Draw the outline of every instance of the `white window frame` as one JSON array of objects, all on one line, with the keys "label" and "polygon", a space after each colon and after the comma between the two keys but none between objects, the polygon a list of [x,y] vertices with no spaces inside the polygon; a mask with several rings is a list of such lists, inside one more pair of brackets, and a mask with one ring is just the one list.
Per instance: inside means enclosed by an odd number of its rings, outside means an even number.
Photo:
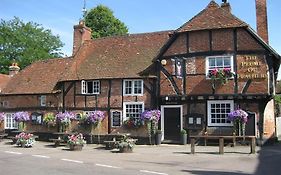
[{"label": "white window frame", "polygon": [[[123,92],[124,96],[142,96],[143,94],[143,80],[141,79],[125,79],[123,82]],[[135,93],[134,91],[135,87],[135,83],[136,81],[140,81],[141,83],[141,93]],[[131,93],[129,94],[126,93],[126,82],[131,82],[132,86],[128,88],[130,88],[131,89]]]},{"label": "white window frame", "polygon": [[46,106],[46,95],[42,95],[39,97],[40,101],[40,106]]},{"label": "white window frame", "polygon": [[5,129],[18,129],[18,124],[14,119],[13,117],[14,113],[6,113],[5,116],[4,121],[4,125]]},{"label": "white window frame", "polygon": [[[232,100],[210,100],[208,101],[207,102],[207,112],[208,122],[208,126],[233,126],[233,123],[232,122],[228,123],[212,123],[211,112],[211,106],[212,104],[216,104],[229,103],[230,105],[230,111],[233,111],[234,109],[234,101]],[[226,119],[227,121],[227,118]]]},{"label": "white window frame", "polygon": [[[206,59],[205,64],[206,62],[205,66],[205,70],[206,78],[209,79],[210,79],[209,74],[209,69],[210,71],[209,64],[209,59],[213,58],[217,59],[215,58],[230,58],[230,64],[231,72],[235,72],[234,71],[233,56],[231,55],[225,55],[221,56],[207,56]],[[226,67],[222,67],[221,69],[225,68]],[[217,69],[219,69],[218,67]]]},{"label": "white window frame", "polygon": [[[118,110],[114,110],[110,112],[111,118],[111,127],[121,127],[123,123],[123,118],[122,111]],[[113,113],[115,112],[119,112],[120,114],[120,126],[113,126]]]},{"label": "white window frame", "polygon": [[126,110],[126,108],[127,110],[126,105],[142,105],[142,110],[140,114],[144,111],[144,102],[124,102],[123,105],[123,121],[124,121],[126,120],[130,118],[125,115],[127,115]]},{"label": "white window frame", "polygon": [[[101,88],[100,84],[101,85],[99,80],[88,81],[82,80],[81,83],[81,93],[84,94],[100,94],[100,86]],[[88,91],[88,87],[87,83],[88,83],[91,82],[93,87],[92,86],[93,90],[92,88],[92,93],[89,93]]]}]

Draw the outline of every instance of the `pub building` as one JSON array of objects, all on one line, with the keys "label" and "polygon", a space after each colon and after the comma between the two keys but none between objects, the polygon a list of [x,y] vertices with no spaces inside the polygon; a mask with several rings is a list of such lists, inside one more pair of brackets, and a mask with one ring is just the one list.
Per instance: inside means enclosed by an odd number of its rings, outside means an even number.
[{"label": "pub building", "polygon": [[49,112],[70,111],[78,115],[84,112],[99,110],[105,112],[105,117],[100,126],[89,131],[79,125],[79,120],[72,121],[68,131],[77,131],[94,135],[104,135],[116,132],[128,132],[133,137],[148,137],[146,126],[130,128],[124,125],[127,118],[139,119],[141,114],[144,110],[155,109],[161,110],[161,117],[159,123],[159,129],[163,132],[162,141],[175,141],[179,140],[181,130],[186,129],[190,134],[233,135],[233,124],[227,119],[227,115],[235,109],[242,109],[247,112],[249,116],[246,126],[246,135],[253,135],[263,143],[276,137],[275,126],[274,100],[276,80],[280,62],[280,55],[269,46],[268,40],[266,0],[256,0],[257,32],[252,29],[249,25],[232,14],[230,3],[223,1],[220,5],[211,0],[209,4],[200,12],[176,30],[108,37],[97,39],[91,39],[91,30],[85,26],[83,21],[74,27],[73,55],[69,58],[47,60],[36,62],[21,71],[11,74],[9,80],[3,84],[0,98],[2,110],[6,116],[1,128],[7,131],[18,128],[12,117],[16,111],[28,111],[32,117],[32,121],[28,123],[27,129],[36,132],[53,133],[59,128],[47,128],[42,122],[44,114]]}]

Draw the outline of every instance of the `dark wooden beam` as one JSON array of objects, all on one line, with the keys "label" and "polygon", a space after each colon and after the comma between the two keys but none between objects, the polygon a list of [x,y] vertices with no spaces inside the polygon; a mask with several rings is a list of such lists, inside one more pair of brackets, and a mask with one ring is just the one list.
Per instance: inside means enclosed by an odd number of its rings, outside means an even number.
[{"label": "dark wooden beam", "polygon": [[242,90],[242,94],[245,94],[247,91],[252,81],[250,78],[249,81],[248,79]]},{"label": "dark wooden beam", "polygon": [[[192,57],[209,56],[223,55],[228,54],[234,54],[234,51],[228,51],[222,50],[220,51],[214,51],[210,52],[210,51],[199,52],[187,53],[183,54],[179,54],[163,56],[163,59],[170,59],[176,57]],[[236,52],[237,55],[250,54],[265,54],[267,53],[263,50],[240,50]]]},{"label": "dark wooden beam", "polygon": [[73,90],[74,92],[73,91],[74,96],[73,94],[73,99],[74,107],[76,107],[76,84],[75,82]]},{"label": "dark wooden beam", "polygon": [[110,113],[111,103],[111,92],[112,84],[112,80],[108,80],[108,92],[107,96],[108,100],[107,108],[108,118],[108,133],[112,132],[111,131],[111,117]]},{"label": "dark wooden beam", "polygon": [[144,88],[150,95],[152,95],[152,90],[144,83],[143,82]]},{"label": "dark wooden beam", "polygon": [[174,79],[165,68],[161,66],[161,70],[166,76],[170,81],[172,84],[173,88],[174,88],[177,95],[180,95],[181,94],[179,89]]},{"label": "dark wooden beam", "polygon": [[64,93],[64,96],[68,95],[67,94],[73,86],[75,84],[74,80],[73,83],[72,81],[66,89]]},{"label": "dark wooden beam", "polygon": [[186,53],[189,53],[189,46],[190,48],[189,39],[189,32],[186,32],[186,49],[187,47]]},{"label": "dark wooden beam", "polygon": [[187,79],[186,72],[186,61],[184,58],[183,60],[182,64],[183,62],[182,69],[183,83],[183,93],[185,96],[186,92],[186,77]]},{"label": "dark wooden beam", "polygon": [[65,84],[63,81],[62,86],[62,98],[63,96],[62,101],[62,110],[64,113],[65,109]]}]

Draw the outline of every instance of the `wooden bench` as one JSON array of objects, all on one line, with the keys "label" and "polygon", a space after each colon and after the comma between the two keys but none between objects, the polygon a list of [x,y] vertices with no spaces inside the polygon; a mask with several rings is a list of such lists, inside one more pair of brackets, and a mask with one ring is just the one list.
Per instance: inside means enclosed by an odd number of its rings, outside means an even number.
[{"label": "wooden bench", "polygon": [[56,138],[58,139],[49,139],[49,141],[54,142],[54,146],[57,147],[61,146],[63,142],[64,144],[65,142],[66,141],[60,138]]},{"label": "wooden bench", "polygon": [[6,133],[0,133],[0,140],[1,142],[4,138],[5,137],[9,135]]},{"label": "wooden bench", "polygon": [[199,135],[195,136],[190,136],[191,146],[191,154],[194,154],[195,152],[195,140],[201,138],[205,140],[205,146],[208,139],[219,140],[219,154],[224,154],[224,140],[230,140],[232,141],[234,146],[236,145],[236,140],[242,140],[240,139],[250,140],[250,152],[251,154],[255,154],[256,150],[256,137],[254,136],[224,136],[206,135]]}]

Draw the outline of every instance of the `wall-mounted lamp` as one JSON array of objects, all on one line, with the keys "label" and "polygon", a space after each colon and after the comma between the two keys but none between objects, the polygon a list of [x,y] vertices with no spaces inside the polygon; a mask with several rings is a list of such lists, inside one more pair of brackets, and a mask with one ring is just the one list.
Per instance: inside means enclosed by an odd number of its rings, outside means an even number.
[{"label": "wall-mounted lamp", "polygon": [[164,60],[161,60],[161,63],[164,67],[167,63],[166,59],[162,59]]},{"label": "wall-mounted lamp", "polygon": [[165,100],[168,101],[169,99],[168,95],[167,97],[166,95]]}]

